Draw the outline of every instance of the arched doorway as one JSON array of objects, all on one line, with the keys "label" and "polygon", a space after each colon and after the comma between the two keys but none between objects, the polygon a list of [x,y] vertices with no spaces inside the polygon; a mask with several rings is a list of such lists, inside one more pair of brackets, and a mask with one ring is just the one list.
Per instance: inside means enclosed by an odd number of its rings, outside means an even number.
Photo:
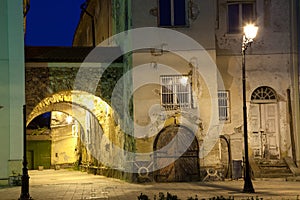
[{"label": "arched doorway", "polygon": [[280,159],[279,148],[279,131],[278,114],[277,95],[274,89],[270,87],[265,86],[261,86],[254,90],[251,96],[250,114],[251,144],[254,158],[261,159]]},{"label": "arched doorway", "polygon": [[[162,130],[155,140],[154,147],[155,154],[154,155],[155,166],[158,170],[154,173],[154,177],[157,182],[172,182],[195,181],[199,181],[199,146],[197,140],[195,136],[190,130],[185,127],[181,126],[171,126]],[[165,163],[172,163],[167,166],[165,166]],[[167,146],[166,150],[160,151]]]},{"label": "arched doorway", "polygon": [[[73,137],[73,132],[74,132],[74,139],[77,138],[78,140],[77,146],[72,148],[76,153],[76,158],[78,158],[78,163],[82,162],[81,164],[87,167],[92,167],[90,163],[94,165],[93,167],[106,166],[112,166],[120,170],[124,166],[125,154],[122,154],[123,150],[117,147],[123,147],[125,142],[124,135],[118,123],[116,123],[118,116],[116,116],[112,107],[99,97],[84,91],[79,91],[73,90],[71,91],[62,91],[58,93],[55,93],[39,102],[31,111],[27,118],[27,126],[34,118],[42,113],[51,112],[58,112],[65,113],[67,117],[72,115],[73,122],[78,122],[78,128],[77,126],[73,128],[73,124],[66,127],[69,131],[65,133],[69,137]],[[57,151],[53,153],[54,157],[62,158],[63,159],[68,156],[61,155]],[[62,132],[59,130],[63,127],[58,123],[56,134],[60,137]],[[60,145],[59,149],[65,149],[68,145]],[[53,133],[53,129],[52,127],[51,133]]]}]

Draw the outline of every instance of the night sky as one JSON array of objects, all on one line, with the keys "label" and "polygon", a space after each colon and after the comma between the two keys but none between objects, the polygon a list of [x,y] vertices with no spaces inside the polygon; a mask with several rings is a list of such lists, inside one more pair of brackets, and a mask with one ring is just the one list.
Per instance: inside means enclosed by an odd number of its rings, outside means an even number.
[{"label": "night sky", "polygon": [[86,0],[30,0],[30,9],[27,15],[27,28],[25,38],[25,45],[30,46],[72,46],[73,35],[78,24],[80,17],[81,10],[80,5]]}]

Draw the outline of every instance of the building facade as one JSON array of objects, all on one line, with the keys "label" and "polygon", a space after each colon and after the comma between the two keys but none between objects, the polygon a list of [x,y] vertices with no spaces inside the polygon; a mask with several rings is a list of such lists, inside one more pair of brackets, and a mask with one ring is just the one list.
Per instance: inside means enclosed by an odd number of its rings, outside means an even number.
[{"label": "building facade", "polygon": [[[256,177],[263,177],[261,166],[285,166],[289,175],[298,174],[296,167],[300,165],[299,106],[299,0],[284,1],[280,0],[211,1],[191,0],[109,0],[102,1],[89,0],[82,7],[82,15],[73,39],[73,47],[94,46],[122,49],[117,54],[91,51],[84,61],[52,62],[50,57],[43,61],[37,59],[27,60],[26,68],[30,74],[34,68],[48,70],[51,87],[41,102],[27,101],[32,108],[28,110],[29,122],[43,112],[60,111],[70,114],[78,121],[82,129],[81,141],[84,151],[84,162],[80,162],[83,168],[95,169],[97,174],[105,172],[111,176],[122,178],[119,172],[125,172],[132,175],[131,181],[156,181],[161,182],[176,181],[217,180],[225,178],[242,178],[243,147],[242,68],[242,27],[247,23],[255,23],[259,28],[257,37],[246,53],[246,97],[250,160],[253,173]],[[68,93],[74,93],[78,96],[92,95],[95,103],[99,99],[105,101],[114,114],[108,115],[103,106],[90,108],[83,98],[75,99],[74,104],[76,109],[71,111]],[[94,126],[87,126],[88,121],[77,109],[95,116],[110,141],[105,141],[102,137],[88,143],[83,142],[93,134],[100,131]],[[83,83],[84,87],[74,88],[75,73],[82,72],[80,62],[89,63],[84,74],[89,80]],[[103,60],[99,63],[89,62],[94,57],[112,54],[112,60]],[[97,74],[105,75],[99,82],[100,86],[93,90],[93,79],[97,79]],[[116,68],[106,68],[107,64],[117,59],[122,60]],[[59,82],[59,73],[69,76]],[[95,155],[100,155],[104,160],[97,160]],[[57,108],[57,102],[63,103]],[[91,143],[96,145],[90,149]]]},{"label": "building facade", "polygon": [[[223,174],[228,174],[229,165],[243,160],[243,136],[242,129],[243,125],[242,98],[242,58],[241,54],[242,36],[242,27],[248,23],[254,23],[260,28],[253,44],[246,52],[246,93],[247,117],[251,164],[259,167],[259,163],[268,162],[274,165],[278,165],[278,161],[291,157],[298,166],[300,157],[299,116],[299,40],[298,36],[299,26],[299,1],[264,1],[260,0],[252,1],[229,1],[225,0],[211,1],[202,1],[198,0],[182,1],[172,0],[168,1],[132,0],[127,8],[129,23],[128,29],[139,29],[147,27],[156,27],[176,31],[184,34],[199,44],[199,49],[185,48],[183,43],[163,38],[163,30],[160,40],[152,40],[153,44],[144,49],[134,50],[132,54],[132,93],[134,133],[136,141],[137,162],[143,163],[140,167],[147,171],[154,171],[150,179],[160,181],[173,181],[192,180],[201,176],[203,169],[220,170]],[[184,140],[195,135],[190,147],[178,160],[167,166],[159,166],[168,159],[157,150],[170,142],[173,137],[180,147],[180,142]],[[85,21],[83,17],[73,38],[88,37],[88,33],[83,37],[81,33],[90,30],[81,24]],[[101,18],[101,5],[87,7],[94,15],[94,19]],[[97,44],[104,45],[103,38],[99,38],[100,27],[105,29],[110,26],[101,27],[97,25],[95,36]],[[144,33],[143,41],[151,40],[150,34]],[[214,68],[215,65],[217,70],[207,74],[206,68]],[[182,133],[185,138],[177,139],[174,133]],[[179,46],[174,47],[170,42],[177,42]],[[74,46],[81,44],[75,38]],[[209,61],[204,62],[205,56],[209,56]],[[98,1],[88,1],[91,5]],[[207,135],[217,135],[208,139]],[[230,140],[230,148],[225,142]],[[182,168],[188,168],[190,172],[186,172]],[[207,55],[200,54],[203,49]],[[175,151],[171,150],[171,154],[176,155]],[[281,12],[282,8],[288,12]],[[91,45],[85,41],[84,45]],[[109,11],[113,13],[118,11]]]},{"label": "building facade", "polygon": [[24,58],[24,43],[23,20],[23,6],[22,1],[14,1],[0,0],[0,27],[1,27],[0,31],[1,37],[0,41],[1,45],[0,54],[0,92],[1,96],[0,103],[0,125],[1,129],[0,140],[1,149],[0,158],[0,184],[4,184],[6,185],[10,182],[10,178],[15,176],[19,177],[22,173],[23,139],[23,128],[22,109],[25,102]]}]

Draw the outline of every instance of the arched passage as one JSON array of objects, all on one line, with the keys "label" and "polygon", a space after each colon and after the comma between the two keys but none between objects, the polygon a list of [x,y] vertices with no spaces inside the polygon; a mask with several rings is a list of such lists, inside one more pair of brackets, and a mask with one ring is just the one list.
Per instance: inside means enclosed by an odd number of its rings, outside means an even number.
[{"label": "arched passage", "polygon": [[[47,110],[51,110],[52,105],[59,103],[68,103],[73,106],[77,105],[87,110],[88,110],[96,116],[100,123],[101,123],[102,118],[103,119],[107,116],[105,115],[110,115],[114,112],[113,111],[109,104],[108,104],[99,97],[96,96],[92,94],[83,91],[79,91],[74,90],[70,91],[64,91],[53,94],[50,96],[44,99],[39,103],[35,106],[35,107],[30,113],[27,118],[27,125],[34,118]],[[63,109],[65,108],[60,108]]]},{"label": "arched passage", "polygon": [[[199,181],[199,166],[199,147],[198,142],[194,134],[187,128],[183,126],[169,126],[164,129],[160,132],[155,140],[154,145],[154,158],[155,168],[158,169],[154,174],[156,181],[161,182],[170,182],[193,181]],[[165,163],[172,163],[165,167]],[[169,162],[171,158],[173,162]],[[165,148],[162,152],[161,150]]]},{"label": "arched passage", "polygon": [[[120,127],[116,122],[113,110],[109,105],[98,97],[86,92],[78,91],[64,91],[55,94],[42,100],[32,111],[28,116],[27,125],[37,116],[43,113],[59,111],[73,117],[77,121],[80,126],[80,141],[84,146],[88,155],[86,161],[88,165],[92,164],[98,166],[102,165],[112,167],[121,168],[124,164],[124,159],[123,155],[117,155],[118,153],[113,150],[112,146],[124,147],[124,135],[120,129]],[[51,155],[55,157],[55,152]]]}]

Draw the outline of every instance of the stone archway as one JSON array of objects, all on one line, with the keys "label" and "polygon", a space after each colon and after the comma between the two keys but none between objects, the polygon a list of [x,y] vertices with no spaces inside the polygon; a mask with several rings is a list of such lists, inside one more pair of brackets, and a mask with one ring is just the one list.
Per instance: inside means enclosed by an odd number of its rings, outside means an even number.
[{"label": "stone archway", "polygon": [[[159,170],[154,172],[154,177],[157,182],[173,182],[194,181],[198,181],[200,176],[199,163],[199,147],[198,142],[194,134],[187,128],[183,126],[169,126],[164,129],[160,132],[155,140],[154,145],[154,160],[155,168]],[[157,151],[163,148],[168,145],[170,145],[165,152]],[[170,159],[174,161],[166,167],[165,164],[165,163],[170,161]],[[183,153],[181,149],[185,150]],[[164,165],[165,167],[159,167]]]},{"label": "stone archway", "polygon": [[37,116],[46,112],[59,111],[68,114],[78,121],[82,129],[83,134],[81,138],[85,144],[87,150],[90,156],[97,160],[100,163],[108,167],[122,168],[125,162],[125,157],[118,152],[115,147],[124,147],[125,136],[120,127],[119,120],[115,118],[117,117],[112,107],[100,98],[92,94],[82,91],[74,91],[64,91],[53,94],[39,102],[33,109],[27,118],[27,125]]},{"label": "stone archway", "polygon": [[51,109],[52,105],[59,103],[67,103],[73,106],[77,105],[89,111],[94,114],[99,121],[99,123],[103,122],[108,115],[113,115],[113,109],[104,101],[101,98],[87,92],[81,91],[74,90],[70,91],[62,91],[51,95],[51,96],[47,97],[38,103],[33,109],[30,113],[27,118],[27,125],[34,118],[47,110]]}]

